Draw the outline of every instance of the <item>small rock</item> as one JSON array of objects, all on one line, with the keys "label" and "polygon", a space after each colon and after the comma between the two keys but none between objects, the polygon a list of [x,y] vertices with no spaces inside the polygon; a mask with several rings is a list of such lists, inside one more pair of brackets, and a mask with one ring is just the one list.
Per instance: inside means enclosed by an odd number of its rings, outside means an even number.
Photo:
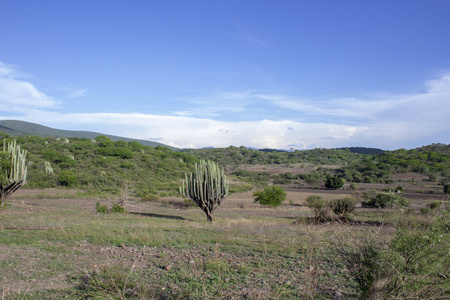
[{"label": "small rock", "polygon": [[165,268],[167,270],[171,270],[172,269],[172,265],[166,265]]}]

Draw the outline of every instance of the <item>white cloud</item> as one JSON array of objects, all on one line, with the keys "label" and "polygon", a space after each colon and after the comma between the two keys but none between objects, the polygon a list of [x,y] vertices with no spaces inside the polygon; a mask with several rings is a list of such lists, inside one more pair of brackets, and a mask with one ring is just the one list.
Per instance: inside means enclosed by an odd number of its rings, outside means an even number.
[{"label": "white cloud", "polygon": [[73,86],[71,86],[63,90],[65,90],[68,92],[67,97],[70,98],[76,98],[83,97],[87,95],[87,90],[82,88],[80,88]]},{"label": "white cloud", "polygon": [[[99,112],[95,113],[76,113],[64,112],[56,100],[38,90],[33,84],[22,79],[11,65],[0,64],[0,113],[4,114],[3,118],[24,120],[61,129],[96,131],[102,133],[142,139],[158,138],[159,142],[180,148],[213,146],[218,147],[226,147],[230,145],[289,149],[293,148],[300,149],[354,146],[379,147],[384,149],[411,148],[435,142],[449,143],[450,137],[450,120],[447,109],[450,99],[450,75],[425,82],[426,89],[423,93],[404,95],[393,95],[367,99],[359,98],[343,98],[318,101],[253,91],[246,91],[239,93],[219,93],[211,103],[210,96],[190,101],[186,106],[193,108],[175,114],[161,115]],[[237,121],[223,117],[226,113],[233,114],[240,112],[244,116],[251,110],[261,109],[264,100],[270,104],[264,117],[257,119],[241,119]],[[307,121],[298,121],[303,118],[289,119],[282,114],[292,115],[292,111],[302,114],[310,114],[315,116]],[[73,87],[67,94],[80,97],[86,93],[83,89]],[[220,114],[223,120],[213,119]]]},{"label": "white cloud", "polygon": [[30,83],[19,79],[21,77],[21,73],[17,71],[15,66],[0,62],[0,111],[19,112],[23,112],[28,110],[31,108],[45,108],[45,109],[57,107],[57,102],[45,94],[41,92]]},{"label": "white cloud", "polygon": [[7,64],[0,61],[0,77],[11,78],[23,77],[25,75],[18,71],[16,66],[12,64]]}]

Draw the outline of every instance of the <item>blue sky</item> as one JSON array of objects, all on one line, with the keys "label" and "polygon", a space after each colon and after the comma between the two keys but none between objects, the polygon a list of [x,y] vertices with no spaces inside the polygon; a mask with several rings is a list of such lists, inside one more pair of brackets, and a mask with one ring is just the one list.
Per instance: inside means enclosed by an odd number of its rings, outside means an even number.
[{"label": "blue sky", "polygon": [[98,131],[103,133],[156,141],[177,147],[238,146],[303,149],[360,146],[388,149],[413,148],[433,143],[450,143],[450,119],[448,115],[450,100],[450,0],[309,1],[137,1],[2,0],[0,6],[0,119],[18,119],[61,129]]}]

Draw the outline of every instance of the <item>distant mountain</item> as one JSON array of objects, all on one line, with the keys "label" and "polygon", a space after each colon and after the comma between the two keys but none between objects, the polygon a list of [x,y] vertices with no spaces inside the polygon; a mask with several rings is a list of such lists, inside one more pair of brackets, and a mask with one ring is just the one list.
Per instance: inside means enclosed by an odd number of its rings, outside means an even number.
[{"label": "distant mountain", "polygon": [[71,138],[86,138],[93,139],[100,135],[108,136],[112,141],[116,141],[121,140],[128,142],[132,141],[136,141],[140,143],[145,146],[149,146],[154,147],[159,146],[171,148],[173,150],[179,150],[174,147],[168,146],[164,144],[146,140],[142,140],[123,137],[111,135],[88,131],[80,131],[62,130],[56,129],[33,123],[23,121],[15,120],[0,120],[0,132],[3,132],[11,136],[19,136],[32,135],[44,137]]}]

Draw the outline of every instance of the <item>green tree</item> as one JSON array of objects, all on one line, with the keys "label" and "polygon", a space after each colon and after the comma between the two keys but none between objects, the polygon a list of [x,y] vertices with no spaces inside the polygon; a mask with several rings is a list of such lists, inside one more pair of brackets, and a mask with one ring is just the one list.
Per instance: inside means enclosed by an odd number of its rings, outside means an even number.
[{"label": "green tree", "polygon": [[287,194],[284,190],[284,189],[278,186],[268,186],[262,191],[257,191],[253,194],[254,200],[254,202],[258,202],[263,205],[272,206],[277,206],[281,205],[284,200],[286,199],[287,195]]}]

